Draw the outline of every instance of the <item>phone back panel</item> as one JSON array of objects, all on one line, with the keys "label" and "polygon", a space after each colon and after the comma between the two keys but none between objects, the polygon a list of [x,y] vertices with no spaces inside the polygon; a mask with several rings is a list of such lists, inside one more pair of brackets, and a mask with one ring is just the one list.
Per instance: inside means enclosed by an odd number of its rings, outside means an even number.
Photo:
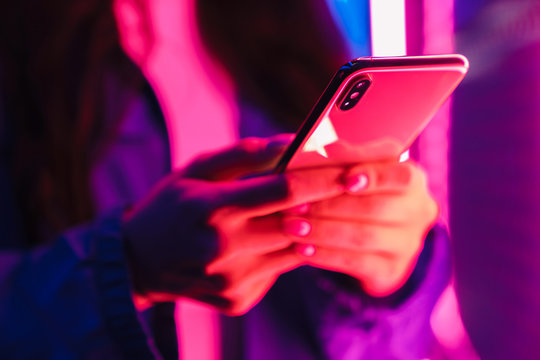
[{"label": "phone back panel", "polygon": [[[392,58],[371,59],[351,68],[338,72],[304,124],[280,165],[282,170],[326,165],[356,163],[371,160],[396,158],[407,149],[463,78],[467,70],[467,61],[459,55],[434,57],[396,58],[398,62],[392,63]],[[366,87],[360,91],[355,91],[361,85]],[[352,106],[348,102],[355,102]]]}]

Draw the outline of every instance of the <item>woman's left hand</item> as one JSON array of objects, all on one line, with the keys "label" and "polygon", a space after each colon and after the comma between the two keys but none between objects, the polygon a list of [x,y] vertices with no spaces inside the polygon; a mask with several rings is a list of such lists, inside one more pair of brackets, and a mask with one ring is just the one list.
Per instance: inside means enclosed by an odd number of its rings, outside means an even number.
[{"label": "woman's left hand", "polygon": [[344,180],[349,193],[340,196],[294,209],[286,213],[286,231],[296,240],[298,252],[304,254],[307,264],[317,267],[345,273],[358,279],[366,292],[374,296],[386,296],[400,288],[410,276],[424,243],[424,238],[438,216],[438,207],[427,189],[425,173],[412,161],[402,163],[391,162],[368,163],[352,167]]}]

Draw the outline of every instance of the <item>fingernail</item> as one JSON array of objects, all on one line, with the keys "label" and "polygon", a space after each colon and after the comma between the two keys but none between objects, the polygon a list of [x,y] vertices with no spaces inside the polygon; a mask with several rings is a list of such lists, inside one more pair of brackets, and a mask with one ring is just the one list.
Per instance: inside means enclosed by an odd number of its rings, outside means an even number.
[{"label": "fingernail", "polygon": [[310,244],[295,244],[295,249],[302,255],[307,257],[311,257],[315,255],[316,249],[314,245]]},{"label": "fingernail", "polygon": [[367,175],[362,173],[363,174],[358,174],[350,176],[346,178],[344,183],[346,190],[352,193],[356,193],[361,191],[367,188],[369,181],[368,177]]},{"label": "fingernail", "polygon": [[291,208],[286,210],[285,212],[288,214],[293,215],[304,215],[309,212],[310,206],[310,204],[309,203],[305,203]]},{"label": "fingernail", "polygon": [[284,230],[287,234],[299,237],[304,237],[308,235],[311,231],[311,224],[307,220],[301,219],[291,219],[285,221],[284,226]]}]

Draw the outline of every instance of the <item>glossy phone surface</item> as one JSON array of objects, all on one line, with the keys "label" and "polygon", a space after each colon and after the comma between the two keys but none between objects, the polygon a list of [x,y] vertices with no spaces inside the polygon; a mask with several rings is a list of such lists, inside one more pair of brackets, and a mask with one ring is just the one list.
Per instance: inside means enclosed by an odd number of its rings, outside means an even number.
[{"label": "glossy phone surface", "polygon": [[465,57],[457,55],[380,58],[360,58],[352,61],[342,67],[336,74],[298,132],[295,139],[277,166],[276,171],[301,168],[342,164],[350,164],[370,160],[397,158],[407,149],[427,124],[438,109],[462,80],[468,70],[468,63]]}]

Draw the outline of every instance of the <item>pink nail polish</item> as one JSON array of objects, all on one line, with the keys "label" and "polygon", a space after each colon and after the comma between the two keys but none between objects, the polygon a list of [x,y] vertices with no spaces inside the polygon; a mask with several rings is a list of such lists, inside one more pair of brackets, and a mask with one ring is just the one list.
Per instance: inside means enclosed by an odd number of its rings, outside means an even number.
[{"label": "pink nail polish", "polygon": [[311,257],[315,255],[316,249],[314,245],[310,244],[296,244],[295,247],[298,252],[302,255],[307,257]]},{"label": "pink nail polish", "polygon": [[346,178],[345,183],[345,187],[348,191],[352,193],[356,193],[361,191],[367,188],[369,181],[368,176],[365,174],[358,174],[356,175],[350,176]]},{"label": "pink nail polish", "polygon": [[294,236],[303,237],[307,236],[311,231],[311,225],[307,220],[301,219],[290,219],[292,220],[287,220],[284,225],[284,230],[286,233]]}]

